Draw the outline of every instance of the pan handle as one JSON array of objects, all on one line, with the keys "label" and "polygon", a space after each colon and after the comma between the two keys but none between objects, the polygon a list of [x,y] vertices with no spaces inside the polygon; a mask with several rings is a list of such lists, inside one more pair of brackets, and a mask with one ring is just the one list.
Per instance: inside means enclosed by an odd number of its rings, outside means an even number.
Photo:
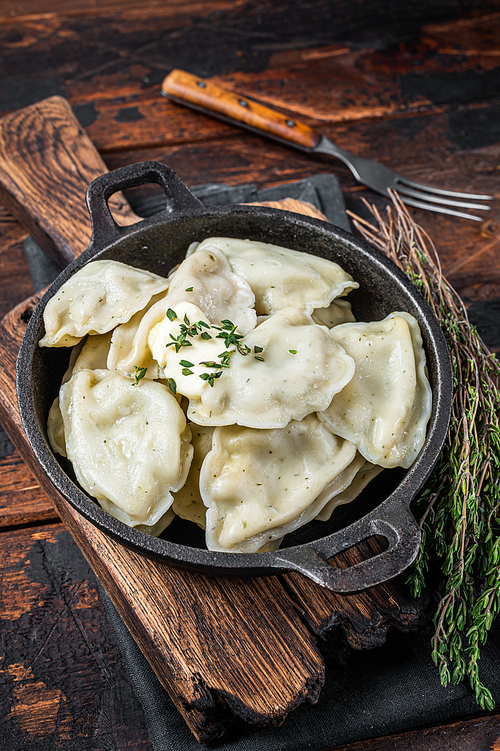
[{"label": "pan handle", "polygon": [[92,181],[87,190],[86,198],[92,225],[92,243],[94,250],[104,247],[130,233],[131,226],[119,226],[115,221],[109,209],[108,201],[112,195],[125,189],[149,183],[157,183],[162,187],[165,193],[167,202],[165,210],[160,213],[163,220],[166,214],[170,216],[189,209],[203,209],[203,205],[192,193],[172,169],[160,162],[154,161],[147,161],[129,165],[101,175]]},{"label": "pan handle", "polygon": [[[279,566],[284,565],[287,569],[300,572],[320,585],[335,592],[344,593],[355,592],[378,584],[394,577],[406,569],[415,559],[420,545],[421,535],[418,523],[408,508],[402,505],[400,498],[398,504],[390,504],[369,514],[345,529],[331,536],[297,548],[284,549],[275,554],[275,564]],[[373,535],[382,535],[388,542],[388,548],[378,555],[347,568],[339,568],[330,564],[327,559],[336,553],[346,549]]]}]

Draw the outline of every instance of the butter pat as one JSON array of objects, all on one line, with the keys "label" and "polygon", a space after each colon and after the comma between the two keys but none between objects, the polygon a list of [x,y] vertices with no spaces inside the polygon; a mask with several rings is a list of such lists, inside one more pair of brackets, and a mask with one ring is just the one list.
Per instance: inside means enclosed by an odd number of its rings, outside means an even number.
[{"label": "butter pat", "polygon": [[[216,338],[220,330],[212,328],[211,323],[200,308],[188,302],[179,302],[164,319],[153,327],[148,337],[148,347],[162,371],[162,378],[175,380],[176,392],[196,400],[209,385],[209,381],[200,376],[211,375],[221,371],[221,355],[227,351],[223,339]],[[213,367],[205,363],[215,363]]]}]

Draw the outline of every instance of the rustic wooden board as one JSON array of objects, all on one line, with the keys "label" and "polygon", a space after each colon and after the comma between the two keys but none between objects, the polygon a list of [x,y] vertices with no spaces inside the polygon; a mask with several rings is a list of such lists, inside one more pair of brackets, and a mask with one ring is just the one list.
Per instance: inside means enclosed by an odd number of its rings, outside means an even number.
[{"label": "rustic wooden board", "polygon": [[[142,557],[109,538],[80,517],[55,490],[37,465],[22,432],[15,400],[15,358],[26,323],[39,297],[34,296],[7,315],[0,325],[0,344],[4,365],[0,373],[0,417],[40,484],[51,498],[55,508],[104,585],[121,616],[196,737],[206,739],[217,737],[224,731],[231,711],[252,722],[278,722],[303,701],[316,701],[324,678],[324,665],[312,634],[296,611],[298,601],[307,614],[307,582],[302,585],[300,597],[293,601],[278,577],[256,580],[243,580],[208,577],[180,571]],[[0,140],[4,170],[0,176],[13,197],[12,207],[21,217],[35,206],[34,216],[40,217],[40,174],[36,193],[25,196],[20,188],[27,183],[28,165],[13,174],[4,171],[15,162],[15,148],[20,155],[26,153],[21,124],[43,123],[56,110],[62,134],[71,132],[76,139],[71,112],[61,100],[52,98],[37,108],[33,106],[0,122]],[[73,236],[80,238],[77,251],[89,223],[81,212],[72,212],[71,201],[80,200],[89,168],[73,170],[65,179],[66,201],[62,232],[58,232],[59,205],[53,215],[47,206],[43,207],[44,241],[53,248],[60,242],[65,255],[71,254],[71,234],[67,218],[73,216]],[[43,161],[46,174],[57,174],[50,164],[58,160],[64,138],[54,137],[55,129],[52,123],[41,131],[51,133],[48,141],[38,140],[37,162]],[[378,593],[375,587],[368,596],[370,613],[353,626],[356,631],[370,634],[376,622],[390,618],[386,603],[383,619],[377,611]],[[79,131],[78,142],[72,141],[72,165],[93,153],[84,135]],[[331,605],[338,610],[335,616],[328,615],[330,625],[339,622],[344,605],[341,598]],[[360,636],[355,646],[366,646],[370,638]],[[14,142],[7,139],[13,124],[17,127]],[[407,598],[405,594],[399,608],[407,610]],[[328,626],[324,624],[316,630],[322,634]],[[393,617],[399,606],[391,604]],[[356,610],[352,600],[351,615]],[[316,598],[314,587],[309,594]]]},{"label": "rustic wooden board", "polygon": [[14,452],[8,456],[0,459],[0,528],[17,526],[44,521],[57,520],[58,516],[46,494],[42,490],[40,485],[26,466],[18,451]]},{"label": "rustic wooden board", "polygon": [[[325,636],[335,626],[340,628],[347,643],[353,649],[372,648],[385,643],[388,627],[393,626],[400,629],[421,629],[429,624],[428,600],[425,596],[418,600],[410,598],[404,586],[404,575],[385,583],[352,595],[340,595],[320,587],[293,572],[284,575],[283,579],[289,592],[300,604],[303,609],[306,622],[313,633],[320,637]],[[383,541],[373,538],[359,544],[347,554],[339,554],[334,558],[337,566],[346,567],[384,550]]]},{"label": "rustic wooden board", "polygon": [[[67,265],[89,245],[90,230],[85,202],[85,188],[92,179],[106,171],[106,167],[96,149],[75,118],[66,100],[56,96],[6,116],[1,120],[0,135],[0,200],[30,232],[40,245],[61,267]],[[110,207],[121,225],[132,224],[138,220],[122,196],[116,193],[110,200]],[[47,161],[46,155],[49,150],[53,158]]]},{"label": "rustic wooden board", "polygon": [[0,318],[16,305],[31,295],[33,290],[27,262],[23,249],[23,241],[27,234],[25,230],[4,207],[0,205],[0,279],[10,281],[0,285]]}]

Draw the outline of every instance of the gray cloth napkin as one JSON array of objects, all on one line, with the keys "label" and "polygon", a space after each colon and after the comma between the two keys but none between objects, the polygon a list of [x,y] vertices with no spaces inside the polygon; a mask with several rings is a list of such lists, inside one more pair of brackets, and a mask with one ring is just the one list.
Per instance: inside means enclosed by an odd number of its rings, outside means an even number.
[{"label": "gray cloth napkin", "polygon": [[[236,720],[216,747],[221,751],[321,751],[336,745],[458,719],[478,711],[473,694],[467,684],[443,688],[430,656],[429,636],[399,632],[391,628],[385,645],[370,651],[352,652],[346,666],[327,665],[326,682],[317,705],[302,705],[290,715],[281,727],[257,728]],[[131,636],[105,592],[101,588],[102,599],[129,672],[132,685],[141,703],[154,751],[197,751],[214,748],[214,744],[198,744]],[[275,200],[288,197],[310,202],[323,212],[332,223],[350,230],[342,195],[334,175],[320,175],[299,182],[265,190],[249,185],[234,187],[210,184],[193,188],[193,192],[208,206]],[[500,624],[495,623],[481,661],[482,680],[490,687],[496,700],[500,702]],[[24,243],[35,290],[40,290],[54,279],[59,270],[45,255],[31,237]],[[131,204],[139,216],[149,216],[162,209],[165,197],[156,195]]]}]

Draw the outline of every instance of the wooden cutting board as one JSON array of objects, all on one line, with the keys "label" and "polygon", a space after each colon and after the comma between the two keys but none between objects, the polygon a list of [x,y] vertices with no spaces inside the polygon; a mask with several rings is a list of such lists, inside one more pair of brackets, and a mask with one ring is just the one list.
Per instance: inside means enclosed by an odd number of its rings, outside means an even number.
[{"label": "wooden cutting board", "polygon": [[[359,649],[382,643],[389,625],[405,628],[417,627],[422,618],[421,604],[408,598],[400,578],[358,594],[338,596],[298,574],[252,579],[213,577],[180,570],[142,556],[105,535],[78,514],[53,487],[36,462],[21,427],[15,392],[15,361],[26,324],[40,296],[34,296],[11,311],[0,323],[0,419],[103,585],[140,648],[197,739],[205,741],[221,737],[235,714],[255,724],[278,724],[301,703],[317,701],[324,679],[324,662],[319,648],[325,640]],[[67,264],[87,247],[90,237],[90,223],[85,204],[85,192],[89,182],[107,169],[64,98],[53,97],[0,119],[0,199],[61,267]],[[378,551],[377,541],[369,541],[331,559],[336,566],[348,566]],[[122,195],[115,195],[109,203],[120,224],[131,224],[138,220]],[[275,205],[318,216],[314,207],[296,203]]]}]

